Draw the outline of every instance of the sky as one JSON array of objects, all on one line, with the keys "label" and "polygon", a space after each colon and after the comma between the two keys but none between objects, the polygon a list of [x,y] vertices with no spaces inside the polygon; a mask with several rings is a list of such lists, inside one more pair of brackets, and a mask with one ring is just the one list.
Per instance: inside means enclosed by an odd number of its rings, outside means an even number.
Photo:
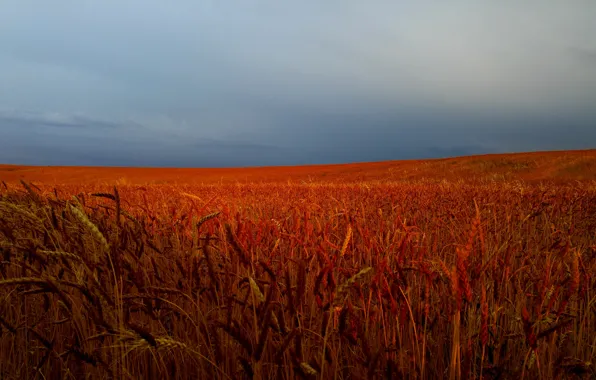
[{"label": "sky", "polygon": [[0,163],[40,165],[66,165],[208,167],[316,164],[443,157],[486,153],[596,148],[596,3],[592,1],[440,1],[324,0],[279,1],[181,0],[170,2],[151,0],[1,0],[0,5]]}]

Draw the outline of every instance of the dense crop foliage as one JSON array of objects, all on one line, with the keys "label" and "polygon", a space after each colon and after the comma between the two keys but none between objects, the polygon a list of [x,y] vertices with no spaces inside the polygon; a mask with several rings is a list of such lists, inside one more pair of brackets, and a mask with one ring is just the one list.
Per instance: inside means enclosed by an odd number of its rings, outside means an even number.
[{"label": "dense crop foliage", "polygon": [[172,186],[165,185],[105,187],[99,186],[4,186],[0,198],[0,378],[205,378],[308,378],[337,379],[394,378],[461,379],[576,378],[593,376],[596,356],[596,187],[585,183],[559,185],[434,183],[266,184]]}]

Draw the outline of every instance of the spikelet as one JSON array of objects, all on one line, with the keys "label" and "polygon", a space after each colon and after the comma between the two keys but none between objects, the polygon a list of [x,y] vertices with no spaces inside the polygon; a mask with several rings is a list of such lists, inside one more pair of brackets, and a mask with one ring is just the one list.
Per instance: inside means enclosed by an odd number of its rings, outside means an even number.
[{"label": "spikelet", "polygon": [[547,291],[545,295],[545,302],[550,302],[552,296],[553,296],[555,289],[555,285],[551,285]]},{"label": "spikelet", "polygon": [[536,351],[534,350],[532,350],[530,354],[529,360],[528,360],[527,364],[527,368],[530,369],[534,366],[534,364],[536,361]]},{"label": "spikelet", "polygon": [[202,202],[203,200],[199,197],[195,195],[183,192],[180,192],[180,194],[185,196]]},{"label": "spikelet", "polygon": [[156,341],[158,346],[164,348],[164,349],[173,348],[177,348],[185,350],[189,349],[188,348],[188,346],[182,342],[175,340],[171,338],[158,338],[154,340]]},{"label": "spikelet", "polygon": [[449,278],[451,286],[452,295],[454,298],[456,302],[456,307],[459,311],[462,301],[461,292],[457,270],[457,267],[454,265],[450,271],[448,273],[450,274],[450,278]]},{"label": "spikelet", "polygon": [[369,272],[374,268],[368,267],[359,271],[358,273],[351,277],[338,287],[337,293],[334,301],[333,306],[338,306],[343,303],[348,291],[351,286],[365,276]]},{"label": "spikelet", "polygon": [[138,219],[134,216],[124,210],[121,210],[122,215],[123,215],[137,225],[137,227],[143,228],[142,227],[142,226]]},{"label": "spikelet", "polygon": [[129,327],[132,330],[153,347],[156,347],[158,343],[156,339],[150,331],[144,327],[131,322],[129,322]]},{"label": "spikelet", "polygon": [[48,284],[48,281],[40,278],[30,277],[20,277],[18,278],[14,278],[2,280],[0,280],[0,286],[7,285],[23,285],[30,284],[43,285]]},{"label": "spikelet", "polygon": [[466,259],[467,256],[466,251],[469,253],[469,251],[457,248],[456,270],[458,279],[458,291],[460,292],[458,295],[458,301],[463,295],[468,302],[471,302],[472,298],[472,291],[471,286],[469,280]]},{"label": "spikelet", "polygon": [[347,249],[347,248],[352,236],[352,229],[351,225],[348,225],[346,236],[342,245],[339,255],[341,257],[344,255]]},{"label": "spikelet", "polygon": [[444,277],[448,279],[450,279],[452,275],[451,272],[447,266],[442,260],[438,259],[437,260],[432,262],[433,264],[433,268],[436,268],[435,271],[436,272]]},{"label": "spikelet", "polygon": [[317,375],[318,373],[314,368],[307,363],[305,362],[301,362],[300,365],[300,367],[305,374],[313,376]]},{"label": "spikelet", "polygon": [[257,284],[252,277],[248,277],[249,281],[250,287],[256,299],[260,302],[264,302],[265,300],[265,298]]},{"label": "spikelet", "polygon": [[99,197],[111,199],[111,200],[116,201],[116,197],[112,194],[108,193],[91,193],[90,195],[95,197]]},{"label": "spikelet", "polygon": [[276,239],[273,249],[272,248],[271,253],[276,252],[274,251],[278,248],[280,241],[279,237],[278,239]]},{"label": "spikelet", "polygon": [[26,182],[21,179],[20,181],[21,183],[24,187],[33,201],[37,203],[41,203],[41,200],[38,194],[34,192],[30,185]]},{"label": "spikelet", "polygon": [[99,230],[96,225],[91,222],[88,218],[86,214],[79,209],[72,205],[70,205],[70,210],[80,221],[92,234],[101,244],[105,251],[109,252],[110,248],[108,242],[104,236]]},{"label": "spikelet", "polygon": [[78,255],[73,253],[61,251],[55,251],[44,250],[40,251],[40,252],[47,255],[48,257],[53,258],[63,258],[75,261],[82,261],[82,258]]},{"label": "spikelet", "polygon": [[200,218],[198,222],[196,224],[197,228],[199,228],[206,222],[216,217],[221,213],[218,211],[204,216]]}]

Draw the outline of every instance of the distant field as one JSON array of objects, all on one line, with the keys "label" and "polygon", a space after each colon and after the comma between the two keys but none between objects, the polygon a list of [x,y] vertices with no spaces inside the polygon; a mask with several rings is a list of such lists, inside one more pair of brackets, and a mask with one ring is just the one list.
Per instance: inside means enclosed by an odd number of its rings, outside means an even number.
[{"label": "distant field", "polygon": [[52,167],[0,165],[0,179],[9,182],[17,182],[21,180],[51,184],[179,184],[196,184],[250,182],[283,182],[292,181],[305,182],[322,181],[327,182],[390,181],[440,180],[495,181],[522,180],[531,182],[542,181],[552,181],[561,182],[577,180],[596,180],[596,149],[591,150],[525,153],[469,156],[464,157],[424,160],[387,161],[383,162],[330,165],[244,168],[200,169],[120,168],[96,167]]}]

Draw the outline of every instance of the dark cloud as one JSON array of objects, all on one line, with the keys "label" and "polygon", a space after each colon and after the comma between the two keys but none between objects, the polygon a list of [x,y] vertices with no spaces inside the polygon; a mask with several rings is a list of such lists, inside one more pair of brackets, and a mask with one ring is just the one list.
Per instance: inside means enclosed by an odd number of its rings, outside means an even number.
[{"label": "dark cloud", "polygon": [[56,165],[145,166],[178,166],[183,167],[204,166],[208,167],[229,166],[280,164],[290,164],[301,156],[293,150],[264,144],[227,140],[191,138],[173,138],[165,133],[161,135],[143,136],[144,128],[138,124],[121,122],[113,123],[77,117],[70,119],[64,118],[62,122],[53,122],[48,120],[57,120],[62,117],[26,114],[22,119],[15,115],[7,116],[0,116],[0,126],[5,130],[4,139],[0,140],[0,156],[6,157],[2,162],[9,163]]}]

